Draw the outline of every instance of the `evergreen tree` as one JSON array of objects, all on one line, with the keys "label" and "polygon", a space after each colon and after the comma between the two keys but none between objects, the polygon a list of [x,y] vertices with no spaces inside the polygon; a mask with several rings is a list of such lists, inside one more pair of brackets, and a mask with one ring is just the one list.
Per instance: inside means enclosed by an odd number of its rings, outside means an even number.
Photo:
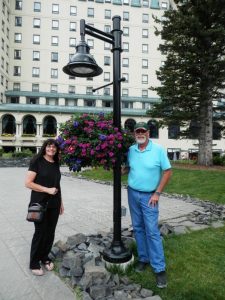
[{"label": "evergreen tree", "polygon": [[155,18],[156,23],[161,24],[161,29],[156,29],[155,35],[161,35],[162,43],[158,46],[161,53],[166,55],[166,59],[165,63],[157,72],[157,78],[161,81],[161,86],[157,87],[150,87],[157,92],[162,101],[153,105],[153,110],[146,112],[153,117],[159,117],[165,125],[177,124],[182,128],[186,128],[179,133],[184,137],[191,137],[191,133],[189,129],[190,122],[196,124],[198,129],[195,133],[199,142],[199,147],[198,164],[205,165],[212,165],[213,122],[217,119],[223,120],[224,114],[224,106],[223,102],[225,82],[225,0],[174,0],[177,7],[173,10],[166,11],[162,20]]}]

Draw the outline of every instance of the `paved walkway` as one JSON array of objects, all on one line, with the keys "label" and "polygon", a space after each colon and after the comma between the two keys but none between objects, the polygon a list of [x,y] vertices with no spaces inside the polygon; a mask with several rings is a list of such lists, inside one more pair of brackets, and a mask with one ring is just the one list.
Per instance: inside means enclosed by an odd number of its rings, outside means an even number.
[{"label": "paved walkway", "polygon": [[[24,180],[27,168],[0,168],[0,272],[1,276],[0,283],[0,300],[72,300],[76,299],[71,290],[52,272],[47,273],[44,277],[36,277],[31,274],[28,268],[29,258],[30,244],[33,232],[33,224],[25,221],[25,218],[30,195],[30,191],[24,187]],[[85,234],[94,233],[100,230],[109,231],[112,226],[113,199],[112,186],[94,183],[94,182],[62,176],[61,186],[65,209],[65,214],[61,216],[57,227],[55,241],[60,239],[64,241],[71,235],[81,232]],[[185,215],[196,209],[202,209],[195,205],[176,199],[161,197],[160,202],[160,220],[166,220]],[[122,218],[122,227],[130,225],[130,216],[128,212],[126,217]],[[122,189],[122,205],[127,207],[127,197],[126,190]],[[61,171],[67,171],[66,168]]]}]

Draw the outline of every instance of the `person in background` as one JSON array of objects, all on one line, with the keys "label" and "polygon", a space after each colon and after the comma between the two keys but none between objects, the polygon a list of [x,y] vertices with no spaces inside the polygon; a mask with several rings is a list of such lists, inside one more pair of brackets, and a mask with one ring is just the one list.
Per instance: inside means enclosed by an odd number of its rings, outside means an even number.
[{"label": "person in background", "polygon": [[149,129],[147,124],[143,122],[140,122],[135,125],[134,132],[136,144],[132,145],[129,149],[127,166],[121,170],[123,174],[128,173],[128,200],[132,223],[137,246],[138,256],[138,262],[136,266],[136,271],[140,272],[144,270],[146,266],[150,263],[156,276],[157,287],[161,288],[165,288],[167,285],[166,270],[164,252],[158,224],[159,206],[158,206],[161,193],[168,182],[172,174],[171,167],[168,157],[162,146],[152,142],[149,138]]},{"label": "person in background", "polygon": [[53,271],[54,265],[49,256],[54,240],[55,232],[59,214],[63,214],[64,208],[61,196],[60,180],[61,176],[59,164],[59,147],[57,143],[54,139],[48,139],[43,144],[38,154],[34,156],[30,163],[30,164],[25,181],[25,186],[32,190],[29,206],[34,203],[38,203],[47,208],[44,216],[44,220],[40,223],[34,223],[35,229],[31,245],[30,258],[30,268],[33,274],[39,276],[44,274],[41,264],[41,262],[47,271]]}]

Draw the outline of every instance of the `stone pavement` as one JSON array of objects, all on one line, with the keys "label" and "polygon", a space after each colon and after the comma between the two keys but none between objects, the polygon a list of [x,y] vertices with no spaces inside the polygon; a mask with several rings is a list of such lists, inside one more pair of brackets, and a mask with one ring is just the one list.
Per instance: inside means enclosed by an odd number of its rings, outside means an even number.
[{"label": "stone pavement", "polygon": [[[36,277],[31,274],[28,267],[30,246],[33,230],[33,224],[26,221],[25,218],[30,195],[30,191],[23,186],[27,168],[0,168],[0,275],[0,300],[74,300],[76,297],[66,284],[57,277],[52,271],[41,277]],[[65,209],[65,213],[60,218],[56,231],[55,241],[60,239],[64,241],[70,236],[76,233],[82,233],[86,234],[95,233],[100,230],[109,231],[112,226],[113,196],[113,187],[88,181],[62,176],[61,186]],[[185,202],[179,199],[168,198],[162,196],[160,200],[160,221],[164,221],[186,215],[197,209],[201,210],[200,206]],[[127,208],[127,216],[122,218],[122,227],[130,226],[130,216]],[[127,196],[126,189],[122,189],[122,205],[127,207]],[[68,168],[62,168],[62,171],[68,171]]]}]

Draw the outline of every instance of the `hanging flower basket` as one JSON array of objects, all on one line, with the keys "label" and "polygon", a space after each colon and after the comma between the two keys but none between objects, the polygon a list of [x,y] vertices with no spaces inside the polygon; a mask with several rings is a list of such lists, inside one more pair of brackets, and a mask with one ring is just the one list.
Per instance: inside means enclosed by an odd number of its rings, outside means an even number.
[{"label": "hanging flower basket", "polygon": [[118,128],[113,126],[112,114],[103,115],[105,114],[101,113],[97,115],[90,114],[75,115],[69,120],[60,126],[60,134],[57,139],[61,149],[62,162],[69,166],[69,169],[73,171],[80,171],[82,167],[97,167],[101,166],[105,169],[112,169],[114,166],[119,153],[121,156],[121,163],[125,163],[129,146],[133,143],[133,137],[131,134],[124,130],[119,131]]}]

